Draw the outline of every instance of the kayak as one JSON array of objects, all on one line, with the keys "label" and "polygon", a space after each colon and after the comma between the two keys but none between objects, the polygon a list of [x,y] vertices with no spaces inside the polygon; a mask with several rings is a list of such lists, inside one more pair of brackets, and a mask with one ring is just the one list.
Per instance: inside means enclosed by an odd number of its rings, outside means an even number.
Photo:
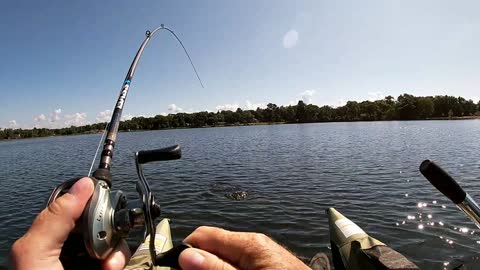
[{"label": "kayak", "polygon": [[[357,225],[333,208],[328,208],[327,212],[329,223],[331,250],[335,270],[375,270],[379,269],[386,270],[417,270],[421,269],[404,256],[386,245],[380,241],[370,236]],[[148,235],[143,242],[136,250],[125,269],[128,270],[147,270],[152,268],[149,246],[150,237]],[[169,220],[165,218],[160,221],[156,227],[155,240],[155,250],[157,254],[165,252],[173,248],[171,232]],[[155,266],[154,270],[169,270],[169,267],[163,267]]]},{"label": "kayak", "polygon": [[[147,236],[142,244],[138,247],[136,251],[132,256],[128,264],[125,268],[125,270],[147,270],[151,269],[151,258],[149,248],[150,238],[151,237]],[[156,227],[155,240],[155,250],[157,254],[165,252],[173,248],[171,232],[169,220],[167,218],[163,218]],[[156,266],[152,269],[159,270],[170,270],[170,267],[162,267]]]},{"label": "kayak", "polygon": [[337,270],[374,270],[378,269],[387,270],[411,270],[420,268],[410,261],[404,256],[386,245],[380,241],[370,236],[357,225],[333,208],[330,208],[326,210],[328,216],[331,247],[334,268]]}]

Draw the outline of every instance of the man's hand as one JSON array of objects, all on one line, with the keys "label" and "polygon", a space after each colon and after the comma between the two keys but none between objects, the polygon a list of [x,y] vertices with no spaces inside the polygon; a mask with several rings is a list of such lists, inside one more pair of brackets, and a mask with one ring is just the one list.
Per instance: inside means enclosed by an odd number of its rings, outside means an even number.
[{"label": "man's hand", "polygon": [[233,270],[237,269],[246,270],[276,270],[295,269],[299,270],[306,269],[311,270],[306,265],[292,254],[265,235],[256,233],[231,232],[226,230],[212,227],[199,227],[190,235],[184,241],[200,249],[189,248],[182,252],[179,258],[179,262],[183,270]]},{"label": "man's hand", "polygon": [[[62,247],[70,232],[74,229],[76,220],[79,219],[94,189],[93,182],[88,178],[83,178],[73,185],[69,192],[59,198],[52,203],[37,216],[29,230],[19,239],[14,244],[12,248],[12,263],[16,270],[31,269],[51,269],[58,270],[63,268],[59,258]],[[103,262],[103,269],[115,270],[118,269],[123,269],[129,257],[129,248],[123,240],[117,247],[115,251]]]}]

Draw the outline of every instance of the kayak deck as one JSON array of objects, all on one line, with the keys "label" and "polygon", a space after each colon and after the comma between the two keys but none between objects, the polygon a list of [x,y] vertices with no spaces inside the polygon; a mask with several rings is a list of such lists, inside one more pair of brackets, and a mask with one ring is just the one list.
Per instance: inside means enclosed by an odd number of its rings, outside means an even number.
[{"label": "kayak deck", "polygon": [[410,261],[404,256],[378,240],[370,236],[357,225],[333,208],[330,208],[326,210],[329,220],[329,224],[330,238],[332,249],[333,262],[335,269],[346,270],[382,269],[387,270],[414,270],[420,268]]}]

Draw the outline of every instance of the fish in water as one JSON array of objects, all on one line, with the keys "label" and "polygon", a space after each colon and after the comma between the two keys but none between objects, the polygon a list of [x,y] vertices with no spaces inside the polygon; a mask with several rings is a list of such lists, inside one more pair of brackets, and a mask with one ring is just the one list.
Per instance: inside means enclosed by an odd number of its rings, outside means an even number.
[{"label": "fish in water", "polygon": [[223,193],[226,198],[237,201],[246,200],[249,195],[249,193],[240,187],[238,186],[232,185],[228,183],[216,183],[211,186],[210,191],[214,193]]},{"label": "fish in water", "polygon": [[240,201],[241,200],[245,200],[248,196],[248,192],[244,191],[233,191],[235,192],[227,193],[225,195],[226,197],[231,199],[234,200]]}]

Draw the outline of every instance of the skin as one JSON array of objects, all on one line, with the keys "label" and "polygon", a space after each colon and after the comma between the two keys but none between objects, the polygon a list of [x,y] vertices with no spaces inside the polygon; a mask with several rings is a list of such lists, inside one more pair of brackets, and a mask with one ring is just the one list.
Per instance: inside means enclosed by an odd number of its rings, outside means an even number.
[{"label": "skin", "polygon": [[[82,178],[72,187],[68,193],[62,196],[52,203],[37,216],[30,228],[23,236],[14,243],[11,254],[12,264],[14,268],[19,270],[28,269],[34,270],[45,269],[50,269],[59,270],[63,268],[59,258],[62,247],[70,232],[74,229],[76,220],[79,219],[87,202],[93,193],[94,186],[92,181],[88,178]],[[127,261],[130,256],[127,244],[124,241],[119,244],[114,252],[103,262],[102,269],[109,270],[118,270],[123,269]]]},{"label": "skin", "polygon": [[[232,270],[236,269],[251,270],[310,269],[301,261],[292,254],[265,235],[256,233],[233,232],[213,227],[200,227],[185,239],[186,242],[198,248],[189,248],[182,252],[179,258],[179,262],[183,270]],[[88,178],[82,178],[72,187],[68,193],[59,198],[39,214],[28,231],[13,244],[11,256],[14,268],[18,270],[64,269],[59,259],[62,247],[69,234],[75,228],[75,221],[79,219],[87,202],[93,193],[93,182]],[[130,256],[127,244],[123,241],[117,247],[113,253],[103,262],[102,269],[109,270],[119,270],[124,268]]]},{"label": "skin", "polygon": [[182,252],[179,258],[179,263],[183,270],[232,270],[236,269],[249,270],[277,270],[284,269],[311,270],[305,264],[287,250],[265,235],[257,233],[233,232],[213,227],[199,227],[190,235],[184,241],[198,248],[190,248]]}]

